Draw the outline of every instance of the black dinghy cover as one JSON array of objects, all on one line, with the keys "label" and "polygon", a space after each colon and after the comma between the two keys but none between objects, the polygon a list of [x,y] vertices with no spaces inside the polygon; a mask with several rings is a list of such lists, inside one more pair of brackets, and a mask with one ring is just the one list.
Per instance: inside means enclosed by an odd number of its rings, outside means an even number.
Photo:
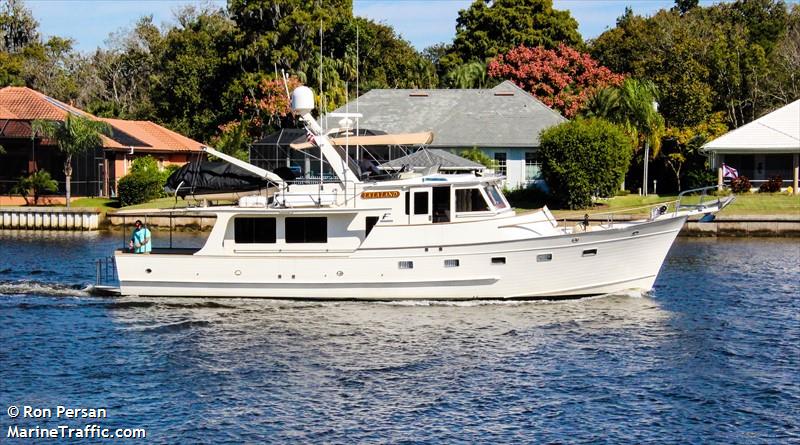
[{"label": "black dinghy cover", "polygon": [[166,182],[165,191],[170,194],[176,194],[182,198],[188,195],[195,195],[251,191],[266,188],[273,184],[268,180],[232,164],[222,161],[202,161],[187,163],[170,175]]}]

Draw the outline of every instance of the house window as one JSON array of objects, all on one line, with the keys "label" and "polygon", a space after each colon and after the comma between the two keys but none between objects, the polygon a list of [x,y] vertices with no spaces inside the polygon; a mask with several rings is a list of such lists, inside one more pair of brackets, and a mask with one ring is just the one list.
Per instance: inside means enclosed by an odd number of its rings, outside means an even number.
[{"label": "house window", "polygon": [[234,221],[234,236],[235,242],[241,244],[264,243],[276,243],[276,218],[248,217],[237,217]]},{"label": "house window", "polygon": [[496,171],[499,175],[506,176],[507,174],[507,153],[503,152],[495,152],[494,155],[494,159],[496,166]]},{"label": "house window", "polygon": [[478,188],[469,188],[467,189],[456,189],[456,212],[468,212],[487,211],[490,210],[486,201]]},{"label": "house window", "polygon": [[532,181],[542,179],[541,162],[537,152],[525,152],[525,181]]},{"label": "house window", "polygon": [[327,218],[323,217],[288,217],[285,221],[286,243],[327,243]]}]

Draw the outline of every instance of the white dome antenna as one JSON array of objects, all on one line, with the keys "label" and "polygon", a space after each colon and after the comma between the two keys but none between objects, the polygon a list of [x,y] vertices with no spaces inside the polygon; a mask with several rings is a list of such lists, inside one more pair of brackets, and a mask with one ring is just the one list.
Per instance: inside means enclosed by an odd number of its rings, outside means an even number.
[{"label": "white dome antenna", "polygon": [[315,108],[314,103],[314,95],[312,90],[305,86],[299,86],[293,90],[291,97],[291,105],[294,113],[301,116],[310,113]]}]

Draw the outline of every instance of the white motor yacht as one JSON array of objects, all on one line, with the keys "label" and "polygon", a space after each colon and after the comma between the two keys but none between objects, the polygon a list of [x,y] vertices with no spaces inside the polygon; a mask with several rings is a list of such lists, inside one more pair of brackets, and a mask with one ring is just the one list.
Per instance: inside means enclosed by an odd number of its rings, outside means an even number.
[{"label": "white motor yacht", "polygon": [[690,215],[714,213],[732,201],[733,197],[695,202],[690,206],[678,202],[654,207],[647,219],[574,225],[560,224],[547,208],[518,215],[501,193],[501,177],[470,174],[402,173],[386,180],[363,179],[341,146],[334,144],[312,116],[313,94],[306,86],[292,92],[292,109],[300,116],[335,180],[316,183],[290,183],[277,175],[211,149],[206,151],[264,178],[274,184],[269,193],[240,198],[238,205],[204,207],[192,210],[216,215],[216,221],[203,247],[198,250],[156,249],[150,254],[136,254],[120,249],[114,256],[122,295],[149,296],[254,297],[304,299],[354,299],[377,300],[412,299],[498,299],[575,297],[651,289],[673,241]]}]

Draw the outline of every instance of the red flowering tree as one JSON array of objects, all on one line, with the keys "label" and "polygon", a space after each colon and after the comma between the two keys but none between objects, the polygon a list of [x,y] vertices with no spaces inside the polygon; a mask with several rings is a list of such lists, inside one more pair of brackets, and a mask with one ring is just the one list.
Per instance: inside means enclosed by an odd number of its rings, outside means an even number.
[{"label": "red flowering tree", "polygon": [[291,115],[291,104],[286,92],[287,88],[290,93],[296,88],[302,84],[297,77],[290,76],[285,86],[282,79],[278,78],[265,78],[260,81],[253,97],[248,96],[244,98],[244,108],[241,113],[247,115],[252,115],[252,123],[257,127],[272,126],[280,123],[284,119]]},{"label": "red flowering tree", "polygon": [[561,43],[557,49],[551,50],[541,47],[531,48],[524,46],[518,46],[507,53],[499,55],[488,64],[488,72],[491,77],[510,80],[536,97],[547,105],[558,110],[568,118],[575,116],[593,94],[597,91],[608,86],[621,84],[624,79],[624,75],[614,73],[589,56]]}]

